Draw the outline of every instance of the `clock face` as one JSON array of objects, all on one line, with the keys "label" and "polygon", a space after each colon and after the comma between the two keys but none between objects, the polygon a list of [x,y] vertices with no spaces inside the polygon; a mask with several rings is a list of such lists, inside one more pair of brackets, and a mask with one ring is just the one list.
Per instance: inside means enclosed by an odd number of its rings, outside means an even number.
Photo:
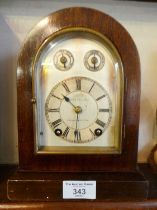
[{"label": "clock face", "polygon": [[120,153],[121,149],[121,128],[123,89],[123,70],[119,54],[110,42],[105,38],[88,30],[83,29],[73,30],[63,31],[45,41],[41,47],[36,57],[33,76],[34,80],[33,87],[34,85],[35,111],[36,149],[36,153],[59,153],[76,154],[81,153],[85,154],[106,153]]},{"label": "clock face", "polygon": [[83,143],[92,141],[96,139],[102,135],[110,124],[112,113],[112,104],[109,95],[105,89],[97,82],[93,80],[86,77],[73,77],[67,79],[60,82],[52,88],[46,100],[45,107],[45,112],[46,118],[51,130],[53,131],[55,135],[60,137],[66,141],[74,143]]}]

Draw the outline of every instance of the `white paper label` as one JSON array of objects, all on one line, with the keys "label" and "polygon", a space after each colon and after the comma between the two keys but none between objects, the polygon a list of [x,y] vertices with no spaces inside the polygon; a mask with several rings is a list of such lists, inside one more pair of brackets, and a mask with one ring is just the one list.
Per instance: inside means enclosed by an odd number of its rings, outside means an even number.
[{"label": "white paper label", "polygon": [[96,181],[63,181],[63,199],[96,199]]}]

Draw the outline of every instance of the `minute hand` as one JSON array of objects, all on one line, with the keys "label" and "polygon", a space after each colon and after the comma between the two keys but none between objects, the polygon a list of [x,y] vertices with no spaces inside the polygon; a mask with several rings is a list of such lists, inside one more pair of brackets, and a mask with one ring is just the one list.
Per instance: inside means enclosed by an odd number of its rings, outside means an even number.
[{"label": "minute hand", "polygon": [[79,118],[78,119],[79,116],[77,112],[76,126],[74,133],[75,139],[77,139],[77,141],[81,140],[80,130],[79,132],[78,128]]}]

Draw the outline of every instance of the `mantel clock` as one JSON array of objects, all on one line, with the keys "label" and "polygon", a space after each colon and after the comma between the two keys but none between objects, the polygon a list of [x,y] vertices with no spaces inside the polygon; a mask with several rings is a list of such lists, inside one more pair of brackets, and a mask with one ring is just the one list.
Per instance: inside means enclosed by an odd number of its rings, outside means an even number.
[{"label": "mantel clock", "polygon": [[51,14],[39,22],[30,33],[21,50],[18,61],[17,76],[18,121],[19,147],[19,166],[20,170],[37,171],[83,172],[96,171],[132,171],[136,170],[139,117],[140,85],[140,69],[138,53],[133,40],[123,26],[111,17],[101,12],[87,8],[67,8]]}]

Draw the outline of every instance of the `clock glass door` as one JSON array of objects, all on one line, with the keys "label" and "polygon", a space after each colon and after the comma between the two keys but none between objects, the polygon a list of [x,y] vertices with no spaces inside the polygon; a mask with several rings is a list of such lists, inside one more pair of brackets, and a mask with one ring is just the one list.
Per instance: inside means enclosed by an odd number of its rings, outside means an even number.
[{"label": "clock glass door", "polygon": [[121,152],[121,140],[122,126],[124,79],[122,62],[116,49],[107,38],[91,30],[79,28],[72,28],[67,30],[63,30],[48,38],[39,49],[35,59],[33,73],[33,78],[34,114],[34,121],[36,153],[65,154],[91,154],[108,153],[112,154]]}]

